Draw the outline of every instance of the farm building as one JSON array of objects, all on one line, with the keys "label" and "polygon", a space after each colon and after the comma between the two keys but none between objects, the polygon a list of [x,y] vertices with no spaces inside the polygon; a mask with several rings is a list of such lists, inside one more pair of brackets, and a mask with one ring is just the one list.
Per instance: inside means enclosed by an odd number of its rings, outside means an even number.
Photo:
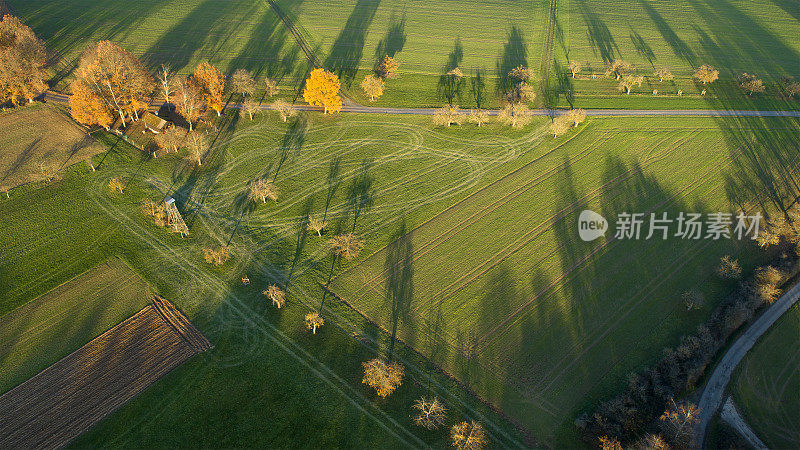
[{"label": "farm building", "polygon": [[167,128],[169,124],[169,122],[155,114],[148,111],[143,114],[141,120],[144,125],[145,129],[157,134]]}]

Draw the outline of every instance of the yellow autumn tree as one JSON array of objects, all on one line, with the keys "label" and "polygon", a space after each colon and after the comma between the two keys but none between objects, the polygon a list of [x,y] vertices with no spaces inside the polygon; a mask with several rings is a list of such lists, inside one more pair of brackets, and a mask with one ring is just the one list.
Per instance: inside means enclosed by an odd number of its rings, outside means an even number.
[{"label": "yellow autumn tree", "polygon": [[4,15],[0,21],[0,103],[10,101],[15,104],[19,104],[25,101],[31,102],[37,96],[47,89],[46,79],[48,75],[45,68],[47,53],[43,43],[30,28],[25,25],[17,18],[10,15]]},{"label": "yellow autumn tree", "polygon": [[340,82],[338,76],[333,73],[321,68],[312,71],[309,78],[306,81],[305,89],[303,95],[305,100],[311,105],[324,107],[324,113],[333,113],[341,111],[342,105],[342,101],[339,94],[340,86]]},{"label": "yellow autumn tree", "polygon": [[220,115],[223,108],[223,93],[225,85],[225,79],[220,70],[206,61],[197,66],[193,75],[193,79],[202,92],[202,96],[206,106],[214,110]]}]

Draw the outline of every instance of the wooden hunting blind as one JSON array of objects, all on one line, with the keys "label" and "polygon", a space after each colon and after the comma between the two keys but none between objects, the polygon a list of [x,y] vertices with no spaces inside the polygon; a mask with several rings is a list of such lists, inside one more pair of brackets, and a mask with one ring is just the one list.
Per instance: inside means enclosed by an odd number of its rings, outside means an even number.
[{"label": "wooden hunting blind", "polygon": [[164,202],[167,215],[167,225],[175,232],[180,233],[182,237],[189,234],[188,228],[175,204],[175,200],[170,196],[165,198]]}]

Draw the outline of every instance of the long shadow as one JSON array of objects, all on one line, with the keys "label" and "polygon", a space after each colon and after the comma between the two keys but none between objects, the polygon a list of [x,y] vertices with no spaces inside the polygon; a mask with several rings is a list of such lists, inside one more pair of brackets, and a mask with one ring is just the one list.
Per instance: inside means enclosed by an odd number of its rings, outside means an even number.
[{"label": "long shadow", "polygon": [[308,122],[303,114],[293,120],[283,137],[281,142],[279,158],[275,165],[275,170],[273,174],[273,183],[277,181],[279,173],[289,156],[294,157],[302,148],[305,143],[306,135],[308,131]]},{"label": "long shadow", "polygon": [[[657,10],[653,7],[651,3],[645,0],[640,0],[640,3],[655,24],[663,38],[672,49],[674,53],[690,63],[694,67],[695,61],[696,56],[689,46],[679,37]],[[648,60],[652,63],[652,59],[648,58]]]},{"label": "long shadow", "polygon": [[800,21],[800,3],[794,0],[772,0],[774,4],[775,4],[783,10],[788,14],[795,18],[796,20]]},{"label": "long shadow", "polygon": [[385,36],[379,42],[376,48],[375,54],[376,60],[380,61],[385,56],[394,57],[397,53],[401,52],[405,45],[407,38],[405,27],[406,19],[405,15],[398,21],[393,13],[390,19],[390,24]]},{"label": "long shadow", "polygon": [[363,55],[367,30],[371,24],[381,0],[358,0],[345,25],[336,39],[324,64],[326,68],[336,73],[344,84],[349,87],[353,82]]},{"label": "long shadow", "polygon": [[456,38],[453,49],[449,54],[446,62],[442,70],[437,87],[437,95],[440,99],[445,101],[452,106],[457,97],[461,101],[461,91],[464,85],[464,78],[449,73],[453,70],[459,67],[463,59],[464,50],[460,38]]},{"label": "long shadow", "polygon": [[[228,75],[237,69],[243,68],[249,70],[257,79],[265,75],[272,79],[280,79],[287,73],[293,73],[299,48],[294,40],[282,22],[270,8],[262,16],[252,31],[247,42],[237,55],[233,58],[229,67]],[[284,56],[280,54],[286,49]],[[295,55],[293,59],[290,55]]]},{"label": "long shadow", "polygon": [[599,55],[605,63],[613,61],[620,52],[613,36],[608,27],[596,12],[591,8],[586,0],[578,0],[577,2],[588,30],[588,40],[593,49],[594,53]]},{"label": "long shadow", "polygon": [[644,58],[647,59],[650,65],[653,66],[653,62],[656,58],[655,54],[650,46],[637,32],[632,30],[630,36],[634,48],[639,55]]},{"label": "long shadow", "polygon": [[509,75],[510,71],[519,66],[528,67],[527,45],[522,32],[518,27],[512,26],[508,33],[502,54],[496,64],[497,88],[497,92],[501,94],[508,92],[515,81]]},{"label": "long shadow", "polygon": [[[387,274],[385,290],[386,294],[385,301],[388,306],[391,328],[390,333],[389,360],[393,356],[397,332],[399,324],[402,320],[404,327],[413,330],[414,327],[409,314],[410,306],[413,299],[413,278],[414,270],[413,243],[406,226],[406,220],[402,218],[392,236],[392,240],[386,249],[386,257],[384,267]],[[413,346],[413,341],[406,344]],[[412,330],[411,335],[417,335]]]}]

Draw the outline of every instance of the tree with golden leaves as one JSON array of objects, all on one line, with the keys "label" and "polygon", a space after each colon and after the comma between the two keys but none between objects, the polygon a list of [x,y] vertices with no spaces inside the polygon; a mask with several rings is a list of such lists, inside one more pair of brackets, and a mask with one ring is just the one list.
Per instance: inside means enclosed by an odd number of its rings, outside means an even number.
[{"label": "tree with golden leaves", "polygon": [[761,93],[765,92],[765,87],[762,80],[751,74],[744,73],[738,77],[740,87],[744,90],[748,92],[748,96],[752,96],[753,93]]},{"label": "tree with golden leaves", "polygon": [[196,68],[192,78],[196,83],[200,90],[205,105],[217,112],[219,117],[223,108],[223,95],[225,84],[225,79],[220,70],[214,66],[207,62],[203,62]]},{"label": "tree with golden leaves", "polygon": [[524,103],[510,103],[505,105],[503,109],[499,112],[498,117],[500,121],[515,128],[521,128],[530,123],[531,119],[529,108]]},{"label": "tree with golden leaves", "polygon": [[718,276],[725,279],[737,279],[741,278],[742,272],[742,268],[738,260],[733,258],[729,255],[725,255],[720,259],[720,263],[717,269]]},{"label": "tree with golden leaves", "polygon": [[661,424],[664,431],[664,436],[671,441],[674,446],[683,448],[687,448],[691,445],[694,431],[694,425],[700,421],[700,409],[694,404],[689,401],[678,403],[671,399],[669,407],[660,417]]},{"label": "tree with golden leaves", "polygon": [[249,184],[248,193],[248,197],[251,201],[256,202],[266,203],[266,199],[277,201],[279,193],[276,186],[272,183],[262,178],[254,180]]},{"label": "tree with golden leaves", "polygon": [[488,437],[482,425],[474,420],[469,422],[465,421],[454,425],[451,429],[451,442],[454,447],[459,450],[478,450],[484,448],[488,443]]},{"label": "tree with golden leaves", "polygon": [[101,98],[93,92],[87,84],[79,82],[75,82],[71,84],[71,90],[72,94],[69,99],[70,113],[75,120],[86,125],[98,125],[108,130],[113,123],[114,119],[112,112],[107,103]]},{"label": "tree with golden leaves", "polygon": [[713,82],[718,79],[719,75],[719,71],[715,69],[709,65],[705,64],[694,71],[694,77],[701,81],[705,85]]},{"label": "tree with golden leaves", "polygon": [[379,396],[384,398],[388,396],[398,388],[402,383],[404,375],[404,367],[397,362],[387,362],[380,358],[375,358],[366,362],[362,363],[364,370],[364,374],[362,382],[374,388]]},{"label": "tree with golden leaves", "polygon": [[[129,52],[109,41],[101,41],[87,47],[80,58],[72,88],[73,92],[79,91],[85,96],[93,97],[84,102],[76,102],[71,105],[75,118],[85,118],[86,115],[97,111],[92,106],[99,101],[105,103],[107,109],[114,112],[125,127],[127,116],[138,118],[138,111],[149,104],[155,87],[155,83],[140,61]],[[88,106],[90,111],[75,111]],[[98,119],[88,123],[100,123]]]},{"label": "tree with golden leaves", "polygon": [[397,78],[398,76],[399,63],[393,58],[387,55],[379,61],[375,68],[375,72],[378,77],[382,79],[390,79]]},{"label": "tree with golden leaves", "polygon": [[362,89],[366,95],[370,97],[370,101],[374,102],[378,97],[382,96],[385,88],[385,84],[382,79],[372,74],[367,74],[361,84]]},{"label": "tree with golden leaves", "polygon": [[123,193],[124,189],[124,187],[123,182],[119,179],[115,177],[109,180],[108,186],[110,191],[113,192]]},{"label": "tree with golden leaves", "polygon": [[623,448],[619,441],[613,438],[604,436],[599,438],[599,448],[602,450],[623,450]]},{"label": "tree with golden leaves", "polygon": [[225,246],[222,246],[217,248],[209,247],[203,248],[203,252],[205,261],[210,264],[217,265],[222,265],[230,259],[231,253],[229,247]]},{"label": "tree with golden leaves", "polygon": [[756,272],[756,292],[760,301],[767,304],[772,304],[780,297],[781,291],[779,287],[783,281],[785,276],[783,272],[772,266],[759,268]]},{"label": "tree with golden leaves", "polygon": [[342,101],[339,94],[340,86],[340,82],[337,75],[322,68],[319,68],[312,71],[309,77],[306,81],[303,94],[305,101],[314,106],[323,106],[325,114],[339,112],[342,107]]},{"label": "tree with golden leaves", "polygon": [[18,18],[6,14],[0,21],[0,104],[9,101],[17,105],[25,101],[30,102],[47,89],[47,73],[45,69],[47,54],[43,43],[28,26],[24,25]]},{"label": "tree with golden leaves", "polygon": [[272,108],[278,112],[283,122],[287,122],[288,119],[297,115],[297,109],[291,104],[283,100],[277,100],[273,103]]},{"label": "tree with golden leaves", "polygon": [[276,285],[272,284],[268,286],[268,289],[262,292],[265,296],[271,300],[272,304],[276,306],[278,310],[285,305],[286,299],[285,292]]},{"label": "tree with golden leaves", "polygon": [[415,424],[430,430],[434,430],[445,423],[447,410],[443,402],[435,396],[431,398],[423,397],[415,401],[412,407],[416,412],[413,418]]},{"label": "tree with golden leaves", "polygon": [[316,330],[324,325],[324,320],[319,313],[315,312],[310,312],[305,316],[304,321],[307,329],[312,331],[312,334],[316,334]]},{"label": "tree with golden leaves", "polygon": [[192,77],[176,79],[176,86],[175,93],[173,97],[177,107],[177,111],[187,122],[189,126],[189,130],[193,131],[193,123],[199,119],[201,114],[202,98],[201,90]]}]

